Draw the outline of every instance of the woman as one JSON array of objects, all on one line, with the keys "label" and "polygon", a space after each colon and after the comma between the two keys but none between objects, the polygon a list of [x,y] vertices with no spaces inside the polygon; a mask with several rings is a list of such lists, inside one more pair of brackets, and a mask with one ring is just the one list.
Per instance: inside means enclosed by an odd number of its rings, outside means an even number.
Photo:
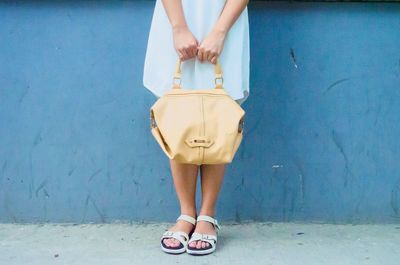
[{"label": "woman", "polygon": [[[234,100],[241,104],[246,100],[249,94],[249,38],[247,8],[248,0],[204,0],[200,1],[186,0],[157,0],[155,6],[148,42],[144,67],[143,85],[158,97],[171,88],[173,72],[177,57],[182,60],[182,83],[185,88],[206,88],[214,86],[213,71],[212,64],[219,62],[223,70],[224,88]],[[164,252],[177,254],[185,252],[199,255],[212,253],[216,249],[218,222],[214,217],[217,198],[223,181],[225,164],[210,165],[204,164],[200,166],[191,164],[182,164],[170,159],[171,172],[179,201],[181,214],[178,218],[176,224],[163,234],[161,241],[161,247]],[[202,202],[200,212],[197,216],[195,201],[197,177],[199,168],[201,176]]]}]

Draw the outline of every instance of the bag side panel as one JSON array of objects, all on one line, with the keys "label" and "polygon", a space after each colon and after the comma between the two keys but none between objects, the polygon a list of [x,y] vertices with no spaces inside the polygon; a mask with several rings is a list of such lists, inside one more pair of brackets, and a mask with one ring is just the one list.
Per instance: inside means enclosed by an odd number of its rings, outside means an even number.
[{"label": "bag side panel", "polygon": [[203,96],[205,127],[205,134],[216,142],[208,148],[205,148],[204,163],[210,164],[225,163],[230,163],[241,142],[241,134],[238,132],[240,119],[244,116],[244,111],[233,99],[225,97]]}]

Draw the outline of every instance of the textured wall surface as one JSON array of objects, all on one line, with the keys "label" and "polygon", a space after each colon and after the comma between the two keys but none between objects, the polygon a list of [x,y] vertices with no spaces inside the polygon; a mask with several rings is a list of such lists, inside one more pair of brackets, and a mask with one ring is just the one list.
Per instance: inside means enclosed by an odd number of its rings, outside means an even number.
[{"label": "textured wall surface", "polygon": [[[400,145],[400,4],[336,3],[253,3],[249,5],[251,41],[251,79],[250,98],[242,105],[247,113],[244,138],[233,163],[228,166],[218,204],[217,217],[221,220],[308,221],[357,223],[368,222],[400,222],[400,175],[399,171]],[[0,222],[111,222],[116,220],[173,221],[180,214],[167,159],[149,132],[148,110],[156,98],[142,86],[143,62],[154,2],[76,1],[53,2],[26,2],[0,3]]]}]

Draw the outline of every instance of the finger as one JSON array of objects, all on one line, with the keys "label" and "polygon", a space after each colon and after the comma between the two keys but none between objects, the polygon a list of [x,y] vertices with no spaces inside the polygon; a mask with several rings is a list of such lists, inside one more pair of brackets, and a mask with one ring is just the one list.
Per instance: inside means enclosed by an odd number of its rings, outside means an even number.
[{"label": "finger", "polygon": [[182,60],[187,60],[188,59],[188,55],[186,50],[187,49],[183,48],[180,50],[183,56]]},{"label": "finger", "polygon": [[190,46],[189,48],[190,52],[189,53],[191,58],[195,57],[197,52],[197,41],[193,41]]},{"label": "finger", "polygon": [[207,55],[207,59],[210,63],[211,61],[211,59],[217,54],[213,52],[209,52]]},{"label": "finger", "polygon": [[218,57],[217,55],[215,55],[211,58],[210,62],[213,64],[216,64]]},{"label": "finger", "polygon": [[204,53],[202,49],[200,48],[198,51],[197,58],[198,56],[199,61],[203,62],[204,58]]},{"label": "finger", "polygon": [[189,58],[193,58],[194,56],[194,50],[192,46],[190,46],[187,50],[187,51]]},{"label": "finger", "polygon": [[193,46],[192,49],[192,56],[195,57],[196,57],[197,53],[197,44]]},{"label": "finger", "polygon": [[209,59],[208,60],[209,55],[209,51],[203,51],[203,60],[204,60],[208,61]]},{"label": "finger", "polygon": [[204,248],[205,248],[205,242],[202,242],[201,247]]},{"label": "finger", "polygon": [[177,49],[177,53],[180,60],[183,60],[183,54],[178,50]]}]

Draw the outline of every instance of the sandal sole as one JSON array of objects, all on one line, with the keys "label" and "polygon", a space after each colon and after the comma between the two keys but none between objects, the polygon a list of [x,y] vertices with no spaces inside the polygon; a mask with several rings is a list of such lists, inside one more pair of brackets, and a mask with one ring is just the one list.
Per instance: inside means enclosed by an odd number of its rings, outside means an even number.
[{"label": "sandal sole", "polygon": [[201,250],[193,250],[187,249],[186,251],[188,254],[200,256],[203,255],[205,255],[213,253],[216,249],[217,248],[209,248],[211,249]]}]

